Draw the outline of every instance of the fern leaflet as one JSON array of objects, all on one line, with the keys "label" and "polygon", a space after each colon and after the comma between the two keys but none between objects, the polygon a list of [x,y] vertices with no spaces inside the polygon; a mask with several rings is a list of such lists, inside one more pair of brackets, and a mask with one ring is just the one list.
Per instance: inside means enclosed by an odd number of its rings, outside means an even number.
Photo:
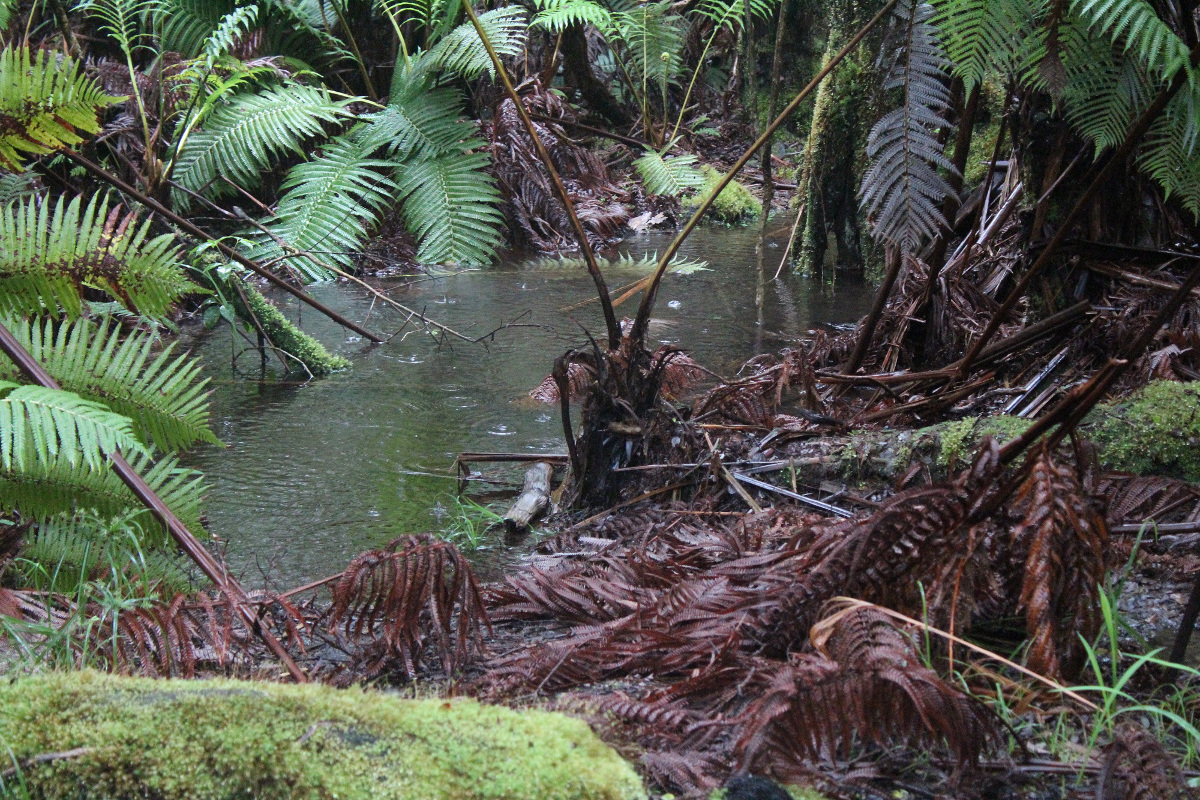
[{"label": "fern leaflet", "polygon": [[62,459],[72,467],[82,464],[93,470],[102,469],[109,454],[118,451],[137,453],[146,451],[135,437],[129,419],[113,412],[102,404],[82,398],[72,392],[35,386],[24,386],[6,381],[0,383],[0,438],[0,468],[6,471],[24,470],[35,464],[50,465]]}]

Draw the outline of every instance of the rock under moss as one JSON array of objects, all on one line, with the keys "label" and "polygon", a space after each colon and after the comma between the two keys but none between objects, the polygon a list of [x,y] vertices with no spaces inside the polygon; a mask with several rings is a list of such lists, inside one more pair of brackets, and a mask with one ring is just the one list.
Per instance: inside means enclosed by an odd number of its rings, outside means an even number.
[{"label": "rock under moss", "polygon": [[558,714],[482,705],[472,700],[408,700],[380,692],[232,681],[163,681],[116,677],[91,671],[28,676],[0,686],[0,752],[20,763],[39,755],[93,747],[84,754],[24,767],[21,775],[31,797],[82,800],[214,800],[218,799],[427,800],[635,800],[646,796],[636,772],[581,721]]},{"label": "rock under moss", "polygon": [[1083,431],[1097,444],[1104,465],[1111,469],[1179,478],[1192,482],[1200,482],[1200,382],[1153,381],[1129,398],[1101,406],[1090,418]]},{"label": "rock under moss", "polygon": [[[761,211],[761,202],[742,184],[734,180],[721,193],[708,211],[708,216],[720,222],[731,225],[744,223],[758,217]],[[702,171],[706,182],[699,192],[683,201],[686,208],[697,208],[711,196],[724,175],[712,167],[704,164]]]}]

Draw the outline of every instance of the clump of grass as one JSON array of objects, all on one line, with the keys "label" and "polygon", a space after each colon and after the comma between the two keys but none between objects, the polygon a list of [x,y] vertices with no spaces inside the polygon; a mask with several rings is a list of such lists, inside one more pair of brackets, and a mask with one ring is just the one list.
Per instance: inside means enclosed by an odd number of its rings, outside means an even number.
[{"label": "clump of grass", "polygon": [[497,511],[492,505],[483,505],[469,498],[461,496],[448,496],[449,505],[447,519],[439,534],[441,538],[454,544],[461,552],[469,553],[486,547],[492,529],[503,522],[502,512]]}]

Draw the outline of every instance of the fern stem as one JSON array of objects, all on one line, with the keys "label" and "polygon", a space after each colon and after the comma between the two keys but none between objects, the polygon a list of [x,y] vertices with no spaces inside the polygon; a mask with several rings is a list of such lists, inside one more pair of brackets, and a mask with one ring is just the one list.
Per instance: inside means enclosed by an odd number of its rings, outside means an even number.
[{"label": "fern stem", "polygon": [[356,65],[363,80],[369,96],[372,101],[378,102],[379,98],[375,90],[356,40],[346,20],[339,3],[335,1],[332,5],[355,56]]},{"label": "fern stem", "polygon": [[[250,632],[256,633],[286,667],[298,683],[308,683],[308,678],[270,631],[261,625],[250,607],[247,594],[238,581],[226,572],[222,564],[205,549],[192,533],[118,451],[107,454],[114,471],[139,500],[156,515],[183,552],[193,561],[210,580],[228,596]],[[51,389],[60,389],[59,385],[44,368],[20,343],[0,321],[0,349],[38,385]]]},{"label": "fern stem", "polygon": [[706,200],[700,205],[683,229],[663,254],[654,272],[645,282],[646,289],[636,317],[631,335],[635,342],[644,338],[659,285],[670,263],[682,244],[698,224],[714,201],[765,143],[833,69],[857,46],[872,28],[892,10],[899,0],[889,0],[885,6],[853,36],[850,40],[796,96],[743,154],[717,185]]},{"label": "fern stem", "polygon": [[548,152],[537,133],[533,123],[506,70],[471,4],[470,0],[465,0],[463,6],[486,50],[501,81],[538,153],[568,216],[600,298],[604,315],[610,349],[615,350],[620,346],[621,333],[605,281],[588,241],[587,235],[577,215],[572,202]]},{"label": "fern stem", "polygon": [[1050,241],[1043,249],[1039,256],[1013,288],[1006,299],[992,317],[984,331],[972,344],[959,369],[960,376],[965,376],[979,352],[996,331],[1023,296],[1030,283],[1043,271],[1070,233],[1075,222],[1104,187],[1108,179],[1118,167],[1124,164],[1142,137],[1176,94],[1188,83],[1189,75],[1200,63],[1200,43],[1191,49],[1187,68],[1177,70],[1170,83],[1161,90],[1155,99],[1130,128],[1121,144],[1098,172],[1083,194],[1069,212]]}]

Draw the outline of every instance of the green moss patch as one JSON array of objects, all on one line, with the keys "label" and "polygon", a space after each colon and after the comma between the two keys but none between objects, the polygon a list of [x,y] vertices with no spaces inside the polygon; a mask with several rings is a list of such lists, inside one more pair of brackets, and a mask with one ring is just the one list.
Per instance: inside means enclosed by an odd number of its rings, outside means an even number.
[{"label": "green moss patch", "polygon": [[[722,191],[708,211],[708,216],[720,222],[732,225],[745,223],[758,217],[761,211],[761,202],[744,185],[734,180]],[[693,196],[684,199],[683,203],[686,208],[698,208],[712,195],[724,175],[712,167],[705,164],[702,168],[705,180],[703,187]]]},{"label": "green moss patch", "polygon": [[1143,474],[1158,474],[1200,483],[1200,382],[1181,383],[1168,381],[1154,381],[1129,398],[1099,407],[1090,417],[1085,432],[1098,446],[1102,460],[1107,468]]},{"label": "green moss patch", "polygon": [[[344,358],[332,354],[318,341],[301,330],[286,318],[283,313],[250,285],[244,283],[241,288],[245,298],[244,304],[239,295],[234,295],[239,316],[256,319],[272,343],[300,362],[316,377],[349,368],[350,362]],[[301,371],[299,365],[295,365],[296,371]]]},{"label": "green moss patch", "polygon": [[637,773],[581,721],[553,713],[486,706],[471,700],[406,700],[386,693],[235,681],[162,681],[116,677],[90,671],[29,676],[0,686],[0,753],[22,762],[42,754],[92,748],[82,754],[25,767],[22,776],[31,796],[42,798],[194,800],[226,799],[419,800],[633,800],[646,797]]}]

